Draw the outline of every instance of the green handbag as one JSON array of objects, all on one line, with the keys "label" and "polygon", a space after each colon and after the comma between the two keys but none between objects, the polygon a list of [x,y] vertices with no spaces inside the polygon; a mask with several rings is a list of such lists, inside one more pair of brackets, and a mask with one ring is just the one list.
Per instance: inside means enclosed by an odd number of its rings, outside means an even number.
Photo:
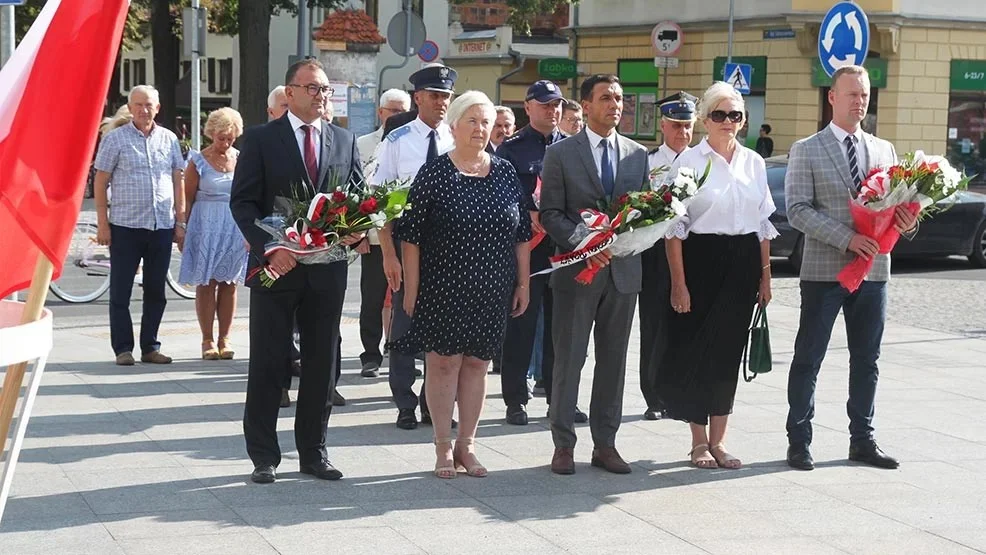
[{"label": "green handbag", "polygon": [[743,361],[743,374],[745,382],[751,382],[757,375],[770,372],[772,368],[772,358],[766,309],[763,305],[758,303],[755,310],[750,330],[749,342],[744,346]]}]

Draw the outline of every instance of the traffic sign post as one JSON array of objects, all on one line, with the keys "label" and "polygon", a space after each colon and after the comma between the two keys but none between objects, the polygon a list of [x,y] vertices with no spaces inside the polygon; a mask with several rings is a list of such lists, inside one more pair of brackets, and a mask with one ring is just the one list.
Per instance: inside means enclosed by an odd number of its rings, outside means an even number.
[{"label": "traffic sign post", "polygon": [[418,56],[422,61],[427,63],[434,62],[439,56],[439,48],[437,42],[430,40],[425,40],[418,52]]},{"label": "traffic sign post", "polygon": [[726,63],[724,67],[724,73],[726,82],[735,88],[741,95],[749,95],[751,92],[752,70],[752,66],[748,64]]},{"label": "traffic sign post", "polygon": [[850,1],[843,1],[834,5],[827,13],[823,20],[819,31],[818,54],[823,70],[831,77],[839,68],[851,65],[862,65],[867,56],[870,38],[868,19],[862,8]]},{"label": "traffic sign post", "polygon": [[680,49],[683,43],[683,33],[680,27],[677,23],[670,21],[664,21],[659,23],[653,28],[651,37],[656,56],[661,57],[674,57]]}]

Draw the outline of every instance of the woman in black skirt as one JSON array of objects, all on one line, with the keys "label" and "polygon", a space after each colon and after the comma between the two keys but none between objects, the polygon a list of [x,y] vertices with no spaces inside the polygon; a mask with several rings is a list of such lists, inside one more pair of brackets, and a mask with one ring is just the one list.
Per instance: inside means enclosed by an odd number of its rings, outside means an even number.
[{"label": "woman in black skirt", "polygon": [[711,159],[710,175],[689,205],[685,217],[669,232],[666,247],[672,282],[669,322],[668,348],[659,366],[658,387],[671,418],[688,422],[692,433],[691,463],[700,468],[740,468],[741,462],[726,451],[723,442],[737,387],[740,363],[755,303],[767,304],[771,298],[770,279],[769,241],[778,234],[768,219],[775,209],[767,183],[765,163],[757,153],[741,145],[735,137],[744,124],[745,112],[743,98],[727,83],[717,82],[706,91],[698,107],[698,115],[709,135],[694,148],[679,156],[671,170],[689,166],[700,176]]}]

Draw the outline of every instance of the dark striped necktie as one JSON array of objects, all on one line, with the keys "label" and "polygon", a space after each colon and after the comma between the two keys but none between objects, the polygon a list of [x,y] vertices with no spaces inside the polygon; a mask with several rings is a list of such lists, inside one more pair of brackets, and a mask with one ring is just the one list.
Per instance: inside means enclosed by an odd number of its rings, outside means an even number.
[{"label": "dark striped necktie", "polygon": [[853,135],[847,135],[844,141],[846,145],[847,154],[850,172],[856,191],[860,190],[862,179],[859,169],[859,165],[856,144],[856,137]]}]

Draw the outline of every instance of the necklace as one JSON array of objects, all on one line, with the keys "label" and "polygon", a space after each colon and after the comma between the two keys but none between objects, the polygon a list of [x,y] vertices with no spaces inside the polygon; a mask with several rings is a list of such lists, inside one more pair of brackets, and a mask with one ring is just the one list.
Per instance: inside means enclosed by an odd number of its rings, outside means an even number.
[{"label": "necklace", "polygon": [[457,160],[456,157],[450,156],[454,164],[463,175],[472,176],[481,174],[486,165],[488,160],[485,153],[481,153],[478,161],[474,161],[469,163],[463,160]]}]

